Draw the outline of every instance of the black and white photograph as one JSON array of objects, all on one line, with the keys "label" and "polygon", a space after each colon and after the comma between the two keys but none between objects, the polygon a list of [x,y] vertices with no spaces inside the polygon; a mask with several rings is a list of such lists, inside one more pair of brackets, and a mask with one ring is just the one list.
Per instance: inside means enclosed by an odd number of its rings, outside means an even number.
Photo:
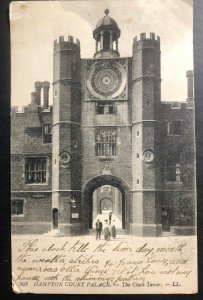
[{"label": "black and white photograph", "polygon": [[197,294],[197,239],[195,109],[193,46],[193,2],[189,0],[126,0],[78,1],[14,1],[10,5],[11,55],[11,144],[10,155],[11,177],[11,226],[13,291],[17,293],[71,294]]}]

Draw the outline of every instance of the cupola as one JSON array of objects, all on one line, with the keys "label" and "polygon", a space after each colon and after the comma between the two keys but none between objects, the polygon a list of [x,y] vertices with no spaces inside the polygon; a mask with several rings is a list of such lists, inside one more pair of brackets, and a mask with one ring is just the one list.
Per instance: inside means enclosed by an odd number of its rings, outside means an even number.
[{"label": "cupola", "polygon": [[94,31],[93,32],[93,36],[96,41],[96,52],[94,55],[95,58],[104,58],[115,57],[119,57],[120,55],[118,51],[118,40],[120,36],[120,30],[115,20],[109,16],[109,11],[107,8],[104,13],[105,13],[105,16],[99,20]]}]

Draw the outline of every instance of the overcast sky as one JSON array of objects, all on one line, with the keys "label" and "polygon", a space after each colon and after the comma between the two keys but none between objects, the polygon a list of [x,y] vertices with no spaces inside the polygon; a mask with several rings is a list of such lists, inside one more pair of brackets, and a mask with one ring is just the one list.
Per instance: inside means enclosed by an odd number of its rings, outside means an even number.
[{"label": "overcast sky", "polygon": [[[132,44],[133,38],[143,32],[154,32],[161,37],[161,65],[162,87],[162,101],[182,101],[186,100],[187,94],[186,78],[185,74],[187,70],[193,69],[192,23],[192,5],[190,0],[118,0],[88,1],[84,0],[82,1],[53,1],[13,2],[11,14],[12,78],[12,106],[20,106],[27,105],[30,101],[30,94],[34,89],[34,82],[49,80],[52,84],[53,76],[53,40],[62,35],[67,36],[72,35],[80,40],[81,44],[81,54],[82,58],[92,58],[95,51],[95,43],[92,36],[92,32],[95,28],[97,21],[104,16],[104,10],[108,7],[110,11],[110,16],[116,20],[121,31],[121,36],[119,40],[119,50],[121,57],[132,56]],[[52,91],[50,91],[50,98],[52,103]]]}]

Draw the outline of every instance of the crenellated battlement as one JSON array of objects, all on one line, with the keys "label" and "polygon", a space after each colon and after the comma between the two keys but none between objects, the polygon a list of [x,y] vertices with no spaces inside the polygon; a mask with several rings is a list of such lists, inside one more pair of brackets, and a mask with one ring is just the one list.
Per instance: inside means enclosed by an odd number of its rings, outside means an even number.
[{"label": "crenellated battlement", "polygon": [[61,46],[59,45],[63,45],[63,48],[65,44],[66,45],[70,46],[71,44],[76,46],[80,48],[80,43],[79,39],[75,38],[74,40],[74,37],[72,35],[68,35],[67,39],[63,36],[59,36],[59,38],[54,40],[54,50],[58,49]]},{"label": "crenellated battlement", "polygon": [[193,79],[193,70],[189,70],[186,72],[186,77],[189,78],[187,77],[192,77]]},{"label": "crenellated battlement", "polygon": [[162,101],[161,104],[166,106],[170,109],[174,110],[178,109],[176,110],[187,109],[193,109],[194,107],[194,101],[180,101],[182,102],[174,101]]},{"label": "crenellated battlement", "polygon": [[133,40],[133,42],[136,42],[144,40],[155,40],[159,42],[160,42],[160,38],[157,34],[156,36],[155,33],[151,32],[149,34],[145,33],[141,33],[138,41],[138,37],[136,36]]},{"label": "crenellated battlement", "polygon": [[12,106],[11,109],[11,114],[24,114],[27,110],[27,106],[23,106],[20,110],[20,107],[16,106]]},{"label": "crenellated battlement", "polygon": [[145,46],[156,46],[160,47],[160,38],[157,34],[156,36],[155,33],[151,32],[149,34],[145,33],[141,33],[139,37],[134,37],[133,42],[133,47],[138,46],[141,44]]},{"label": "crenellated battlement", "polygon": [[[26,106],[20,107],[16,106],[12,106],[11,109],[11,115],[15,115],[13,114],[20,115],[25,115],[30,112],[33,112],[32,105],[33,104],[29,104]],[[39,107],[38,105],[39,110],[38,108],[37,112],[42,113],[51,113],[52,115],[53,110],[53,106],[51,105],[46,109],[44,109],[44,107],[40,105]]]}]

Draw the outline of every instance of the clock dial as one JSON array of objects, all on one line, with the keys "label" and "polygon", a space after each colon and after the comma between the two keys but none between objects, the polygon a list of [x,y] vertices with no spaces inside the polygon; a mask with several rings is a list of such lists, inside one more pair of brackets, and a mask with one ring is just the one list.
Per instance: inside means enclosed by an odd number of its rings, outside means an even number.
[{"label": "clock dial", "polygon": [[105,86],[109,86],[111,83],[112,82],[110,77],[108,76],[104,76],[102,79],[102,84]]},{"label": "clock dial", "polygon": [[103,94],[108,95],[114,94],[117,89],[118,89],[120,85],[119,78],[119,74],[118,74],[114,71],[110,69],[104,69],[99,71],[95,74],[94,75],[92,79],[92,86],[95,92],[101,95]]},{"label": "clock dial", "polygon": [[112,61],[105,61],[101,60],[103,61],[93,63],[90,68],[90,69],[88,73],[87,83],[87,87],[89,91],[93,97],[94,98],[102,100],[111,100],[119,96],[123,91],[126,86],[126,70],[125,72],[123,65],[118,62]]},{"label": "clock dial", "polygon": [[154,152],[150,150],[146,150],[143,154],[143,160],[146,162],[152,162],[154,159]]}]

